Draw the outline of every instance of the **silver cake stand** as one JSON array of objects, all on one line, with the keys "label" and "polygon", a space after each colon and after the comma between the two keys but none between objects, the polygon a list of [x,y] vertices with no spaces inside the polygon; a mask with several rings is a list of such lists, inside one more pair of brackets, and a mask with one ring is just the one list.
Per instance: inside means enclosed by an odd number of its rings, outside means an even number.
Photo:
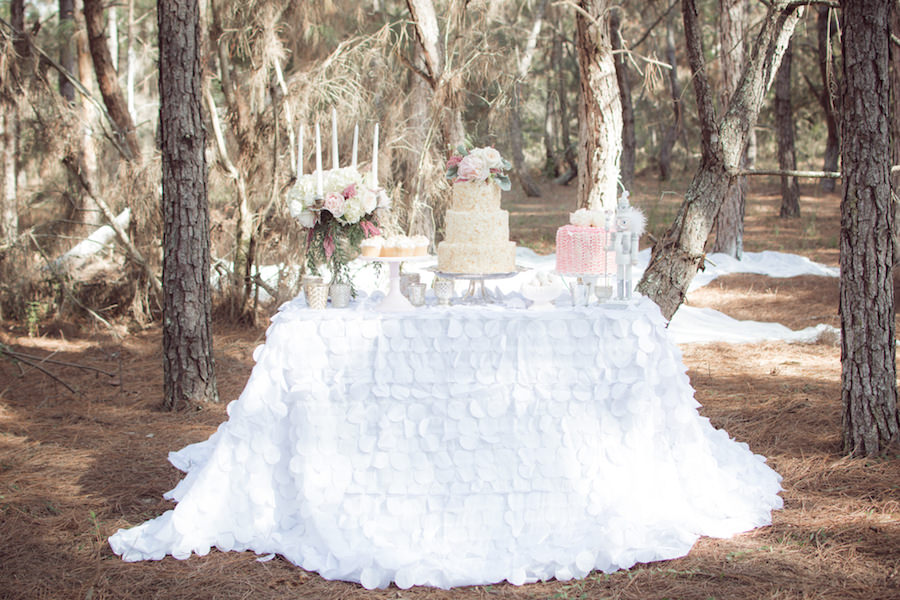
[{"label": "silver cake stand", "polygon": [[496,299],[492,293],[486,289],[484,282],[490,280],[498,280],[510,278],[528,270],[529,269],[520,266],[516,266],[516,270],[511,272],[482,274],[462,273],[452,273],[441,271],[436,267],[432,267],[426,270],[434,272],[436,276],[448,279],[457,280],[469,280],[469,285],[467,291],[455,304],[482,305],[496,303]]}]

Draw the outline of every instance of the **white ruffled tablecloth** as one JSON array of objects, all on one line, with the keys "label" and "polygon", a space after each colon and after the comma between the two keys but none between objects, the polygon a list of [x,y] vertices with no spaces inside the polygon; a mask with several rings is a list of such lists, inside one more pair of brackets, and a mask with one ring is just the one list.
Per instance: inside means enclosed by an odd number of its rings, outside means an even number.
[{"label": "white ruffled tablecloth", "polygon": [[285,304],[273,319],[265,344],[254,351],[256,363],[242,396],[228,406],[229,419],[207,440],[170,455],[170,461],[188,474],[166,497],[178,501],[173,511],[110,537],[111,549],[128,561],[206,554],[212,548],[275,553],[326,578],[358,582],[367,588],[424,585],[443,587],[581,577],[596,569],[609,572],[635,564],[686,555],[700,535],[725,537],[771,523],[771,511],[781,507],[780,476],[747,448],[701,417],[678,348],[668,339],[664,319],[650,300],[636,299],[630,306],[526,310],[495,306],[426,307],[404,314],[377,314],[366,301],[349,309],[309,310],[300,299]]}]

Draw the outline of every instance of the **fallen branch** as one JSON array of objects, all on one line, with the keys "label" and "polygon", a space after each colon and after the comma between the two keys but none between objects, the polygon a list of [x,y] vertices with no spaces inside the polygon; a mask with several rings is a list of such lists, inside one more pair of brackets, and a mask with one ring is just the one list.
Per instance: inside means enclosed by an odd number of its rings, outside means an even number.
[{"label": "fallen branch", "polygon": [[132,243],[127,233],[118,223],[115,215],[104,199],[95,194],[89,181],[85,178],[84,174],[71,156],[63,158],[63,163],[76,178],[84,191],[97,205],[110,225],[129,256],[144,270],[155,292],[160,296],[162,295],[162,286],[156,275],[138,250]]}]

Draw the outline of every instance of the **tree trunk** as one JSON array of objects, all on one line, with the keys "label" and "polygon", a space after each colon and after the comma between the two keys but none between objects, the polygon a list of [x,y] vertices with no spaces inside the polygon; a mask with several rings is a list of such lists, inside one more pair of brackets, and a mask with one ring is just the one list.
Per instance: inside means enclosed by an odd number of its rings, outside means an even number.
[{"label": "tree trunk", "polygon": [[665,181],[671,178],[671,153],[678,138],[681,133],[683,120],[681,98],[681,90],[678,78],[677,58],[676,54],[673,17],[669,16],[667,20],[666,31],[666,61],[671,67],[668,71],[669,86],[673,110],[673,121],[664,134],[659,153],[659,172],[661,180]]},{"label": "tree trunk", "polygon": [[165,406],[171,410],[182,408],[197,402],[218,400],[212,345],[211,325],[209,215],[207,200],[207,173],[205,155],[205,136],[202,118],[199,10],[197,0],[158,0],[159,53],[160,133],[162,168],[164,232],[163,283],[164,293],[163,342]]},{"label": "tree trunk", "polygon": [[[558,118],[558,111],[556,111],[555,95],[550,86],[548,85],[545,99],[544,130],[543,138],[545,155],[544,166],[544,172],[551,177],[556,177],[559,173],[559,162],[557,159],[557,133],[555,124]],[[550,79],[554,75],[550,73]]]},{"label": "tree trunk", "polygon": [[[827,130],[826,146],[824,154],[823,171],[830,172],[837,172],[840,153],[840,141],[835,104],[840,100],[837,92],[838,84],[831,53],[831,37],[837,29],[834,22],[837,17],[836,13],[832,8],[819,6],[817,18],[818,60],[820,73],[822,80],[822,92],[819,99],[824,111]],[[833,192],[835,188],[835,178],[822,178],[819,183],[820,189],[827,192]]]},{"label": "tree trunk", "polygon": [[[892,165],[900,165],[900,45],[894,42],[890,44],[890,69],[891,117],[890,121],[892,149]],[[892,39],[900,39],[900,1],[893,1],[891,9],[891,31]],[[900,171],[892,173],[891,178],[894,213],[896,224],[900,211],[900,203],[896,200],[900,192]],[[895,261],[900,260],[900,231],[895,227],[892,234],[894,242],[894,255]]]},{"label": "tree trunk", "polygon": [[881,455],[900,434],[900,416],[897,409],[895,328],[892,230],[894,214],[890,194],[890,181],[889,40],[890,0],[842,0],[843,21],[842,52],[844,66],[841,120],[843,183],[840,255],[840,297],[843,424],[843,450],[853,456]]},{"label": "tree trunk", "polygon": [[[73,50],[73,41],[75,32],[74,19],[74,0],[59,0],[58,6],[59,10],[59,28],[58,41],[60,45],[59,50],[59,62],[62,67],[71,73],[75,73],[75,54]],[[75,99],[75,88],[69,79],[60,73],[59,78],[59,92],[69,103],[73,103]]]},{"label": "tree trunk", "polygon": [[524,138],[521,125],[520,112],[520,103],[522,92],[522,83],[528,77],[537,45],[537,40],[542,28],[543,20],[548,0],[544,0],[536,7],[534,21],[517,67],[518,75],[513,87],[512,100],[510,111],[510,141],[512,153],[512,160],[518,181],[528,197],[541,197],[540,189],[530,176],[525,166],[524,153]]},{"label": "tree trunk", "polygon": [[[433,138],[430,145],[422,150],[429,154],[428,160],[432,165],[443,164],[445,150],[456,146],[465,141],[465,131],[461,111],[461,92],[453,82],[454,74],[446,71],[445,50],[442,45],[443,40],[458,40],[464,29],[466,2],[462,0],[450,1],[449,15],[446,26],[450,30],[442,35],[432,0],[406,0],[411,15],[424,69],[416,71],[427,83],[431,91],[429,102],[429,121],[440,135]],[[431,218],[438,199],[431,191],[433,182],[427,181],[423,170],[413,174],[414,182],[406,210],[407,218],[407,233],[423,234],[431,238],[435,237],[432,225],[441,217]],[[429,172],[438,172],[434,168]],[[452,47],[449,53],[453,55]]]},{"label": "tree trunk", "polygon": [[622,110],[610,40],[608,21],[604,16],[609,5],[609,0],[579,0],[581,10],[576,12],[576,39],[580,79],[581,99],[579,107],[579,118],[580,124],[578,154],[578,198],[579,206],[597,209],[616,206],[619,165],[622,149]]},{"label": "tree trunk", "polygon": [[797,7],[784,0],[771,3],[763,20],[735,93],[724,116],[717,123],[704,60],[701,26],[694,0],[682,0],[685,36],[697,103],[701,134],[701,164],[686,192],[684,200],[672,225],[653,248],[649,264],[636,290],[653,300],[667,319],[671,317],[683,301],[689,285],[697,270],[703,266],[705,243],[730,185],[740,167],[741,157],[751,130],[756,124],[760,107],[798,19]]},{"label": "tree trunk", "polygon": [[0,251],[11,247],[16,243],[18,236],[18,212],[16,188],[17,180],[16,157],[18,114],[18,109],[14,98],[6,97],[5,91],[0,102],[1,118],[3,148],[0,157],[2,164],[2,204],[0,204]]},{"label": "tree trunk", "polygon": [[12,35],[14,48],[20,59],[8,67],[12,76],[4,78],[0,92],[0,124],[3,146],[0,150],[0,165],[2,180],[2,195],[0,195],[0,249],[6,249],[14,245],[18,237],[17,173],[18,125],[19,117],[17,100],[19,95],[17,87],[20,74],[20,67],[24,65],[29,47],[25,38],[17,32],[24,32],[24,0],[12,0],[10,4],[11,23],[14,29]]},{"label": "tree trunk", "polygon": [[613,54],[616,76],[622,109],[622,152],[620,162],[620,178],[623,186],[627,189],[631,189],[634,183],[635,169],[636,140],[635,135],[635,120],[632,99],[631,84],[628,69],[628,65],[625,59],[624,46],[621,34],[621,7],[615,7],[610,12],[609,22],[612,50],[617,53]]},{"label": "tree trunk", "polygon": [[556,89],[559,106],[560,140],[568,170],[572,174],[567,176],[566,184],[577,175],[578,157],[571,139],[568,93],[569,87],[567,81],[565,65],[563,58],[563,39],[561,33],[555,32],[551,49],[551,57],[552,69],[556,76]]},{"label": "tree trunk", "polygon": [[127,38],[126,45],[125,63],[126,79],[126,102],[127,108],[133,120],[137,119],[134,98],[135,77],[137,68],[136,59],[134,52],[135,32],[135,23],[134,6],[135,0],[128,0],[128,5],[126,34]]},{"label": "tree trunk", "polygon": [[118,129],[117,135],[123,140],[130,154],[130,160],[140,161],[141,153],[135,128],[117,80],[116,69],[111,57],[106,37],[104,33],[103,4],[101,0],[84,0],[84,12],[90,50],[101,94],[109,114]]},{"label": "tree trunk", "polygon": [[[719,30],[721,51],[722,77],[721,103],[723,112],[727,110],[729,101],[737,87],[740,75],[745,65],[745,39],[748,17],[748,9],[746,0],[719,0],[720,25]],[[716,218],[716,237],[712,248],[712,252],[720,252],[739,259],[743,256],[743,231],[747,182],[745,177],[736,177],[730,188]],[[741,149],[742,157],[742,166],[746,166],[744,157],[747,139]]]},{"label": "tree trunk", "polygon": [[[93,133],[97,116],[96,109],[92,103],[82,99],[81,106],[81,117],[83,124],[81,143],[81,158],[80,162],[84,175],[92,189],[97,189],[98,160],[95,141]],[[87,34],[83,17],[83,12],[80,8],[80,2],[76,2],[75,20],[76,22],[75,43],[77,58],[77,71],[78,77],[85,89],[90,93],[94,92],[93,71]],[[80,201],[80,221],[87,224],[100,225],[102,221],[102,213],[87,193],[79,195]]]},{"label": "tree trunk", "polygon": [[[775,120],[778,151],[779,168],[783,170],[796,170],[795,142],[791,95],[792,44],[789,43],[777,72],[775,86]],[[781,176],[781,183],[782,200],[780,214],[781,218],[795,218],[800,216],[799,193],[799,186],[797,177]]]}]

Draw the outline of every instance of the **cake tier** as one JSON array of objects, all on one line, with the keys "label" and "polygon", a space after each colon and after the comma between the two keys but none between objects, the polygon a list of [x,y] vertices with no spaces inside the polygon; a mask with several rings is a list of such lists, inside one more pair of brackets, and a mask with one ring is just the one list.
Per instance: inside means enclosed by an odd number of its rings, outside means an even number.
[{"label": "cake tier", "polygon": [[501,191],[498,185],[488,180],[483,182],[468,181],[462,182],[455,182],[452,187],[452,194],[451,209],[459,211],[485,211],[496,210],[500,208]]},{"label": "cake tier", "polygon": [[585,274],[603,274],[615,272],[615,256],[613,251],[607,250],[609,238],[609,231],[600,227],[586,227],[567,225],[558,229],[556,236],[556,270],[562,273]]},{"label": "cake tier", "polygon": [[461,243],[444,241],[439,244],[437,249],[438,261],[438,270],[445,273],[476,274],[510,273],[516,271],[515,258],[516,242],[508,241],[485,243]]},{"label": "cake tier", "polygon": [[445,214],[445,240],[449,242],[469,242],[476,243],[501,242],[509,240],[509,212],[504,210],[470,211],[448,210]]}]

